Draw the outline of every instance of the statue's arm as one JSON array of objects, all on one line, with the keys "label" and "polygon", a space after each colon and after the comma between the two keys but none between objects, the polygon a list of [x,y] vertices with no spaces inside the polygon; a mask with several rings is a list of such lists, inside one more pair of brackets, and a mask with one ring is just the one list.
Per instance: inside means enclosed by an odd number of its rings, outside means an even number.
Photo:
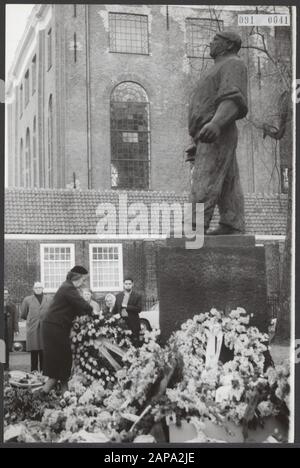
[{"label": "statue's arm", "polygon": [[201,130],[196,134],[194,139],[196,142],[199,140],[206,143],[211,143],[217,139],[224,127],[225,127],[235,121],[239,113],[239,109],[236,103],[232,100],[228,99],[228,100],[221,101],[212,120],[203,126]]},{"label": "statue's arm", "polygon": [[221,130],[226,126],[234,122],[239,113],[239,110],[237,104],[232,100],[227,99],[221,102],[219,105],[213,118],[210,122],[215,124],[219,126]]}]

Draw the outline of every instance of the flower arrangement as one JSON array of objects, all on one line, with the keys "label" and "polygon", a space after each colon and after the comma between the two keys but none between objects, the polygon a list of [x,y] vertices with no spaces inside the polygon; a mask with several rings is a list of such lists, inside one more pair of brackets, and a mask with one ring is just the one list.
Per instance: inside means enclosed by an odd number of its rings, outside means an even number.
[{"label": "flower arrangement", "polygon": [[[232,311],[228,316],[214,309],[207,313],[197,315],[185,322],[178,331],[172,335],[167,346],[169,355],[176,355],[180,357],[183,363],[181,377],[167,388],[164,400],[157,405],[155,419],[161,413],[175,421],[196,417],[203,421],[208,420],[221,425],[229,421],[238,424],[243,424],[248,405],[253,399],[253,395],[259,391],[261,408],[265,405],[265,412],[260,414],[261,419],[274,412],[273,408],[269,405],[267,397],[270,391],[267,380],[264,374],[266,358],[268,354],[268,336],[259,332],[256,327],[248,327],[249,318],[242,307]],[[208,342],[216,324],[218,328],[217,334],[222,334],[222,351],[218,360],[209,359],[208,350]]]},{"label": "flower arrangement", "polygon": [[91,384],[95,379],[104,386],[112,387],[116,381],[115,372],[121,368],[120,360],[127,350],[132,347],[130,340],[131,331],[127,330],[122,324],[122,320],[118,314],[106,318],[102,313],[89,316],[80,317],[75,320],[71,332],[71,343],[74,360],[74,372],[81,375],[86,384]]},{"label": "flower arrangement", "polygon": [[7,384],[4,389],[4,421],[5,425],[15,424],[28,419],[35,421],[40,421],[46,409],[54,410],[59,408],[59,396],[53,391],[48,395],[44,395],[38,391],[33,392],[27,388],[12,387]]},{"label": "flower arrangement", "polygon": [[54,392],[47,396],[8,386],[5,390],[5,425],[22,424],[22,429],[17,440],[26,441],[102,441],[130,442],[150,435],[154,426],[163,422],[179,424],[181,420],[196,421],[205,439],[205,423],[209,422],[224,427],[229,423],[248,428],[260,425],[271,416],[283,415],[288,420],[289,395],[290,389],[288,364],[276,367],[268,366],[273,362],[268,357],[268,337],[249,325],[249,318],[243,309],[239,308],[226,315],[214,309],[207,313],[197,315],[187,321],[172,335],[164,348],[159,345],[155,332],[146,332],[143,343],[138,349],[131,345],[129,332],[120,325],[120,318],[97,315],[77,319],[74,323],[71,335],[75,366],[73,376],[69,383],[69,391],[62,397]]},{"label": "flower arrangement", "polygon": [[116,372],[117,383],[112,394],[105,402],[107,406],[114,407],[116,402],[111,403],[111,399],[119,398],[129,406],[132,405],[138,408],[142,408],[145,402],[150,398],[152,386],[158,379],[162,375],[165,363],[165,355],[162,349],[156,340],[157,336],[157,332],[145,332],[143,345],[139,348],[131,347],[123,357],[123,365],[121,369]]}]

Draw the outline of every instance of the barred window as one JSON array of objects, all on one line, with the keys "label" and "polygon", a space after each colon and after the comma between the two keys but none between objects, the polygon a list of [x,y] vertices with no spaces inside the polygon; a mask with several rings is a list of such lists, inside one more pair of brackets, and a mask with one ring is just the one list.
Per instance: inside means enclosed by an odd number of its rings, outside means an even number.
[{"label": "barred window", "polygon": [[66,278],[67,273],[73,266],[75,262],[74,248],[74,244],[41,244],[40,248],[41,260],[41,280],[44,284],[45,292],[55,292],[61,284]]},{"label": "barred window", "polygon": [[32,60],[32,68],[31,66],[32,74],[32,93],[33,95],[36,90],[36,71],[37,73],[36,64],[36,55],[35,55]]},{"label": "barred window", "polygon": [[223,29],[223,21],[219,20],[202,18],[187,18],[186,21],[187,43],[187,57],[199,57],[205,59],[210,59],[210,53],[209,44],[215,35],[218,31]]},{"label": "barred window", "polygon": [[122,289],[123,277],[123,265],[122,244],[104,244],[90,244],[89,248],[90,250],[90,279],[91,289],[94,291],[117,291]]},{"label": "barred window", "polygon": [[290,177],[289,170],[287,166],[281,166],[280,170],[281,176],[281,193],[288,193],[289,189]]},{"label": "barred window", "polygon": [[111,98],[111,186],[115,188],[126,189],[149,189],[150,162],[150,153],[149,104],[147,94],[141,86],[133,82],[123,82],[114,88]]},{"label": "barred window", "polygon": [[21,84],[20,87],[19,93],[20,97],[19,101],[20,101],[19,115],[21,119],[22,116],[23,110],[23,84]]},{"label": "barred window", "polygon": [[49,29],[47,37],[47,52],[48,58],[47,56],[48,66],[48,71],[51,68],[52,64],[52,31],[53,30]]},{"label": "barred window", "polygon": [[119,13],[109,13],[109,37],[110,51],[115,52],[139,54],[149,54],[148,37],[148,16],[142,15]]},{"label": "barred window", "polygon": [[37,150],[36,131],[36,117],[34,117],[33,124],[33,142],[32,155],[33,175],[33,187],[38,187],[38,163]]},{"label": "barred window", "polygon": [[29,101],[29,71],[28,69],[25,75],[25,105],[26,107]]},{"label": "barred window", "polygon": [[23,139],[21,139],[20,144],[19,161],[19,186],[22,187],[24,186],[24,162],[23,145]]},{"label": "barred window", "polygon": [[51,94],[49,98],[48,109],[48,151],[47,172],[47,187],[52,188],[53,188],[53,155],[53,107],[52,96]]},{"label": "barred window", "polygon": [[25,155],[25,164],[24,179],[25,187],[29,188],[30,186],[31,188],[31,156],[30,137],[30,133],[29,128],[27,128],[26,133]]}]

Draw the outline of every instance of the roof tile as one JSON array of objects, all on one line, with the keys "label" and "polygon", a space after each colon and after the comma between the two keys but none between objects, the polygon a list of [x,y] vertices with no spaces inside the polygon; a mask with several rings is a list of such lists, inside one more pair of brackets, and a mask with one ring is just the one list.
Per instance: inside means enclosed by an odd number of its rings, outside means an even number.
[{"label": "roof tile", "polygon": [[[118,209],[119,203],[119,195],[127,195],[127,204],[142,202],[146,204],[150,220],[150,204],[166,202],[170,204],[176,202],[182,205],[188,202],[188,194],[178,194],[174,192],[154,191],[79,190],[61,189],[25,189],[7,188],[5,195],[5,233],[10,234],[96,234],[96,225],[100,218],[96,211],[100,203],[113,203]],[[270,194],[245,194],[246,232],[252,234],[284,235],[287,215],[287,199],[286,195]],[[211,226],[216,227],[218,220],[218,210],[215,211]]]}]

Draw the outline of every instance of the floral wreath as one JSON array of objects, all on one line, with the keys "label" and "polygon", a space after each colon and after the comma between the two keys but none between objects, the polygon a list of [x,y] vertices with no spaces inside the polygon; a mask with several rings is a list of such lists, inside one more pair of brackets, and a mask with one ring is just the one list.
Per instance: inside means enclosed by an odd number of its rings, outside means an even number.
[{"label": "floral wreath", "polygon": [[[13,424],[18,429],[22,423],[22,432],[17,439],[21,441],[70,441],[81,440],[95,441],[95,437],[102,437],[101,441],[131,442],[134,437],[143,435],[150,438],[149,434],[156,423],[165,420],[168,424],[186,419],[196,425],[205,434],[207,420],[220,425],[227,431],[229,421],[239,425],[246,419],[251,422],[256,418],[261,425],[268,416],[288,415],[290,387],[289,378],[289,364],[270,368],[264,373],[264,356],[267,350],[267,335],[260,333],[256,328],[248,327],[249,319],[243,309],[238,308],[227,316],[213,309],[208,313],[197,315],[183,324],[180,330],[173,333],[164,349],[155,340],[153,332],[148,335],[140,348],[132,347],[129,340],[129,332],[122,328],[120,318],[100,315],[82,317],[75,321],[71,335],[75,364],[75,372],[69,384],[70,391],[65,393],[63,398],[53,393],[46,397],[30,391],[6,386],[5,391],[5,425]],[[225,346],[233,352],[232,359],[224,363],[217,362],[217,366],[207,365],[207,344],[215,323],[221,325]],[[126,353],[122,357],[110,350],[111,357],[122,367],[116,371],[103,354],[99,357],[98,339],[116,341],[120,349]],[[255,405],[251,404],[255,395]]]},{"label": "floral wreath", "polygon": [[[196,315],[184,323],[179,331],[173,333],[169,341],[169,354],[179,356],[182,361],[181,377],[179,382],[166,390],[164,406],[171,417],[176,419],[176,415],[180,417],[195,416],[213,421],[222,424],[226,419],[238,424],[243,420],[251,398],[256,389],[267,388],[267,380],[264,376],[265,357],[268,352],[268,335],[260,332],[256,327],[248,327],[250,319],[243,308],[238,308],[227,315],[214,309],[209,312]],[[227,351],[228,356],[224,363],[220,361],[220,339],[215,354],[215,360],[209,356],[209,346],[212,336],[218,336],[219,333],[221,337],[222,343]],[[217,325],[218,332],[213,331]]]},{"label": "floral wreath", "polygon": [[119,314],[105,316],[101,311],[99,315],[94,313],[90,316],[79,317],[73,322],[73,326],[71,332],[71,345],[74,361],[74,374],[81,374],[85,382],[90,384],[95,379],[105,387],[114,385],[116,381],[115,372],[122,368],[122,359],[128,349],[132,346],[130,339],[131,331],[126,328]]}]

